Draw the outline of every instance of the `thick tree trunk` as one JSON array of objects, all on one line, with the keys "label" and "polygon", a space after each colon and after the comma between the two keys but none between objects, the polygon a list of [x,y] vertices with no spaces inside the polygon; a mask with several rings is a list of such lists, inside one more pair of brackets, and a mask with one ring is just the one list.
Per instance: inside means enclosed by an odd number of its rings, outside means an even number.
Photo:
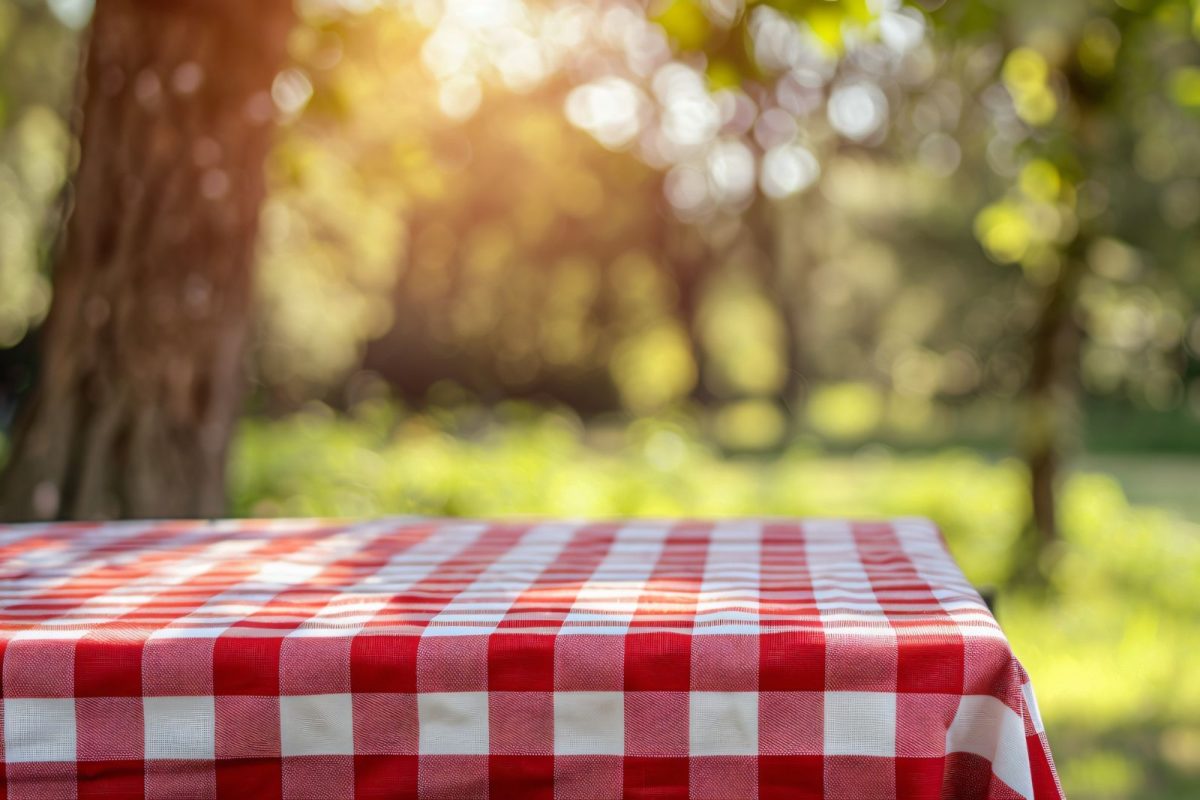
[{"label": "thick tree trunk", "polygon": [[81,79],[82,119],[80,162],[64,244],[54,270],[54,300],[43,332],[40,376],[18,423],[11,456],[0,486],[0,515],[12,519],[203,516],[221,514],[225,505],[224,465],[229,438],[240,404],[244,345],[248,331],[254,242],[264,185],[261,167],[270,142],[273,113],[269,89],[282,59],[291,13],[289,0],[98,0]]}]

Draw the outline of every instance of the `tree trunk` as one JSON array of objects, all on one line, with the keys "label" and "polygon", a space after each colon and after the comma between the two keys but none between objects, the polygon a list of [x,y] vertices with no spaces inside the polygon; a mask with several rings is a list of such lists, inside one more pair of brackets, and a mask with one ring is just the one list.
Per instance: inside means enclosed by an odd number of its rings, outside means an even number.
[{"label": "tree trunk", "polygon": [[81,78],[82,128],[72,210],[54,272],[54,300],[43,331],[40,376],[16,427],[11,457],[0,485],[0,515],[12,519],[211,516],[225,509],[224,465],[229,438],[240,406],[244,346],[249,328],[253,252],[259,207],[264,193],[263,160],[269,147],[274,113],[268,89],[281,62],[291,17],[290,0],[98,0]]},{"label": "tree trunk", "polygon": [[1063,431],[1067,428],[1072,380],[1071,372],[1076,360],[1076,339],[1071,317],[1072,304],[1083,263],[1082,246],[1077,243],[1068,249],[1059,275],[1048,288],[1030,342],[1030,371],[1026,394],[1024,437],[1024,454],[1029,473],[1031,496],[1031,525],[1035,544],[1031,556],[1037,558],[1058,536],[1056,495],[1059,476]]},{"label": "tree trunk", "polygon": [[695,382],[688,398],[699,407],[707,406],[715,400],[712,389],[701,314],[704,300],[705,286],[711,255],[692,233],[675,221],[669,219],[661,224],[664,229],[671,229],[660,257],[668,262],[668,274],[675,284],[676,296],[676,312],[687,336],[689,349],[695,367]]},{"label": "tree trunk", "polygon": [[[1064,436],[1078,427],[1072,418],[1079,390],[1075,373],[1079,367],[1080,334],[1071,318],[1080,283],[1086,272],[1086,258],[1095,236],[1085,223],[1063,251],[1060,272],[1048,287],[1030,340],[1030,373],[1026,391],[1023,449],[1030,480],[1031,516],[1026,533],[1032,544],[1018,560],[1019,572],[1022,558],[1031,559],[1033,569],[1015,578],[1045,583],[1055,555],[1053,547],[1059,536],[1057,498]],[[1067,68],[1067,79],[1074,112],[1072,121],[1066,131],[1077,169],[1081,175],[1095,174],[1094,156],[1104,152],[1105,127],[1101,120],[1106,97],[1114,87],[1111,80],[1100,81],[1080,71],[1078,62],[1073,60]]]},{"label": "tree trunk", "polygon": [[805,368],[801,344],[801,297],[795,273],[797,267],[795,256],[786,245],[782,235],[787,231],[783,215],[785,211],[776,202],[760,195],[746,213],[746,222],[760,270],[760,280],[766,299],[773,304],[783,330],[782,356],[785,375],[777,393],[776,401],[787,421],[787,441],[791,441],[799,431],[800,419],[796,409],[802,394]]}]

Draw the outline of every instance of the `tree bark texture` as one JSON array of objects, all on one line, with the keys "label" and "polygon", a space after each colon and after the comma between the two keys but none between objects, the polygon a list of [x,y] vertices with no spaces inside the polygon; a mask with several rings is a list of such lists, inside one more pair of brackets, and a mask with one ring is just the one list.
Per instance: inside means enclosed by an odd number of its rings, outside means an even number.
[{"label": "tree bark texture", "polygon": [[249,327],[253,253],[259,208],[264,193],[263,162],[270,143],[274,113],[269,90],[283,57],[291,15],[290,0],[98,0],[81,76],[82,129],[72,208],[53,273],[54,299],[42,334],[40,368],[35,388],[17,422],[11,454],[0,487],[0,516],[11,519],[213,516],[225,510],[225,454],[240,405],[244,349]]}]

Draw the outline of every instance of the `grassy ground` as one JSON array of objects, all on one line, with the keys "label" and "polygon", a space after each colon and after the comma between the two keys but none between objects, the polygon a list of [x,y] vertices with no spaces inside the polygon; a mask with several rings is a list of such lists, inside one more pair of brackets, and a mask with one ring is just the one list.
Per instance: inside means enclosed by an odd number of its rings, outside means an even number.
[{"label": "grassy ground", "polygon": [[[248,515],[354,515],[405,512],[458,515],[550,514],[555,515],[927,515],[941,524],[967,576],[980,585],[1010,585],[1012,556],[1027,510],[1022,469],[1015,462],[987,460],[965,449],[911,458],[874,450],[851,457],[830,457],[811,451],[793,451],[769,462],[723,459],[709,449],[686,419],[584,429],[571,418],[512,408],[497,420],[475,412],[410,417],[383,403],[363,406],[348,420],[319,409],[283,421],[246,423],[237,442],[234,471],[235,511]],[[1099,472],[1078,472],[1065,487],[1062,512],[1063,538],[1051,587],[1047,593],[1017,588],[1000,591],[997,614],[1034,680],[1068,794],[1078,798],[1200,798],[1200,528],[1183,518],[1195,508],[1193,461],[1175,459],[1084,463],[1122,474],[1138,496],[1176,509],[1130,505],[1118,480]],[[1163,492],[1165,483],[1178,487],[1173,496]]]},{"label": "grassy ground", "polygon": [[1200,493],[1196,490],[1200,477],[1200,455],[1157,454],[1152,456],[1141,454],[1085,455],[1077,461],[1076,468],[1082,471],[1106,473],[1117,479],[1132,503],[1140,505],[1152,505],[1173,511],[1191,522],[1200,523]]}]

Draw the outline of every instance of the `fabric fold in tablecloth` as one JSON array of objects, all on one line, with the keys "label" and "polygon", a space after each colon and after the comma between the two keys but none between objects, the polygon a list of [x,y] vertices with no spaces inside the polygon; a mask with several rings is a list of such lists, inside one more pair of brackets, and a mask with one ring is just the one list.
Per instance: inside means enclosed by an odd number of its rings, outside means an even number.
[{"label": "fabric fold in tablecloth", "polygon": [[0,527],[0,640],[4,782],[8,798],[123,797],[202,798],[613,798],[1054,799],[1063,797],[1030,683],[989,610],[952,560],[938,531],[928,520],[486,521],[399,518],[350,523],[308,520],[21,525]]}]

